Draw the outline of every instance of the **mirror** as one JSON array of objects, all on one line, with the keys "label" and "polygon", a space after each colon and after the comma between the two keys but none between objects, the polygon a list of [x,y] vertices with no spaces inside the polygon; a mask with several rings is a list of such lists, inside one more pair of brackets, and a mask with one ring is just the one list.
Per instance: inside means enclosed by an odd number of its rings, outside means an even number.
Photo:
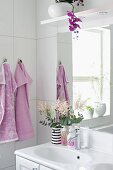
[{"label": "mirror", "polygon": [[94,129],[99,131],[101,132],[105,132],[108,133],[113,134],[113,125],[108,125],[110,126],[104,126]]},{"label": "mirror", "polygon": [[[107,26],[96,27],[89,29],[82,29],[79,31],[78,40],[75,35],[70,32],[63,32],[57,34],[57,53],[58,67],[60,61],[65,69],[66,74],[69,82],[67,86],[69,96],[71,105],[77,110],[77,102],[84,103],[84,107],[79,110],[83,115],[85,120],[91,120],[93,119],[98,122],[98,125],[95,122],[93,125],[94,127],[102,124],[110,123],[110,116],[112,116],[112,108],[110,105],[111,101],[111,97],[110,93],[112,89],[112,70],[111,72],[112,65],[111,61],[112,51],[112,41],[113,25],[105,25]],[[92,113],[88,112],[92,110]]]}]

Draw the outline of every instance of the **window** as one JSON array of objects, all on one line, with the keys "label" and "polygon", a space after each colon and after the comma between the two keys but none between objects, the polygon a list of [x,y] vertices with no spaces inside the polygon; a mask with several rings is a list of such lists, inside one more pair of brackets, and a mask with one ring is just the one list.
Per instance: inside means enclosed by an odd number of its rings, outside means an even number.
[{"label": "window", "polygon": [[83,100],[89,99],[88,102],[89,105],[93,105],[95,101],[96,102],[101,101],[105,103],[106,103],[107,107],[106,115],[110,115],[110,31],[109,27],[105,27],[107,28],[97,28],[90,30],[82,30],[80,31],[78,40],[74,39],[73,40],[73,91],[73,101],[75,101],[80,95]]}]

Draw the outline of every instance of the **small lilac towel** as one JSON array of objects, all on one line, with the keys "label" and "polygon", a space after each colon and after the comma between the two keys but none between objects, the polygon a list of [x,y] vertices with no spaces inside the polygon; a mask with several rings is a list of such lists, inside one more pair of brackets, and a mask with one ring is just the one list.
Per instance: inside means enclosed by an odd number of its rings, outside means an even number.
[{"label": "small lilac towel", "polygon": [[32,81],[30,77],[27,72],[26,73],[25,67],[23,63],[18,63],[20,64],[17,64],[15,72],[15,79],[17,84],[16,101],[15,110],[16,108],[16,124],[17,132],[19,140],[25,140],[30,138],[34,136],[34,132],[33,130],[31,118],[30,113],[29,103],[28,98],[28,94],[29,86],[31,85]]},{"label": "small lilac towel", "polygon": [[70,102],[67,88],[68,81],[66,77],[65,69],[64,69],[63,65],[59,65],[57,69],[57,99],[62,100],[64,100],[68,102],[69,103]]},{"label": "small lilac towel", "polygon": [[14,95],[16,88],[16,83],[12,74],[10,68],[9,64],[5,63],[2,66],[0,74],[0,92],[1,96],[0,103],[0,143],[2,143],[14,141],[18,139],[18,136],[16,130],[15,118]]}]

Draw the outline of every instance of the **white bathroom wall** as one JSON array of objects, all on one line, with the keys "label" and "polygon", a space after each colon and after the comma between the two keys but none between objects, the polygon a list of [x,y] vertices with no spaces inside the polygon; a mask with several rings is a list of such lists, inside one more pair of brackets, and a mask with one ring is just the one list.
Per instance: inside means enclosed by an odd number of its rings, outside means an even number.
[{"label": "white bathroom wall", "polygon": [[[56,41],[56,37],[52,36],[51,37],[38,39],[37,42],[37,53],[38,57],[37,64],[37,101],[38,99],[37,104],[39,100],[44,101],[46,101],[50,103],[54,103],[56,99],[56,75],[55,77],[56,71],[56,53],[57,55],[56,46],[57,46]],[[41,119],[41,117],[39,113],[38,114],[37,120],[38,126],[37,132],[38,138],[38,144],[48,142],[50,141],[50,129],[39,124],[39,122]]]},{"label": "white bathroom wall", "polygon": [[[8,62],[11,66],[11,68],[14,72],[18,58],[21,58],[23,61],[29,74],[30,74],[33,80],[33,82],[30,91],[30,102],[32,118],[33,125],[35,130],[35,135],[36,133],[36,81],[36,0],[0,0],[0,63],[2,63],[4,57],[8,58]],[[17,149],[29,146],[34,145],[36,144],[36,136],[32,139],[21,142],[13,142],[4,144],[0,144],[0,170],[4,169],[5,170],[15,170],[15,160],[14,151]]]},{"label": "white bathroom wall", "polygon": [[[57,31],[57,28],[53,27],[45,26],[47,25],[42,26],[40,25],[40,21],[48,18],[48,10],[47,12],[48,6],[54,1],[52,0],[37,0],[37,102],[41,100],[44,101],[46,101],[50,103],[54,103],[56,99],[56,74],[57,54],[57,39],[56,35]],[[41,119],[41,117],[39,113],[36,114],[38,114],[37,119],[38,127],[37,131],[37,136],[38,144],[43,143],[50,141],[50,135],[51,137],[50,129],[39,124],[39,122]]]}]

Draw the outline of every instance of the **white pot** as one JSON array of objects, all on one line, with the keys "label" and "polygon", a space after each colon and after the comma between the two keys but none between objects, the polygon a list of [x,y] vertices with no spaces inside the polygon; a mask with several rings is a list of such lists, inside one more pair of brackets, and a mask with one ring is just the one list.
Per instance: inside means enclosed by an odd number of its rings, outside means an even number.
[{"label": "white pot", "polygon": [[94,110],[94,109],[90,110],[86,110],[85,112],[86,116],[88,119],[92,119],[93,118]]},{"label": "white pot", "polygon": [[100,117],[104,115],[106,111],[106,104],[104,103],[96,102],[95,105],[94,109],[96,114],[99,116],[97,117]]},{"label": "white pot", "polygon": [[67,14],[67,11],[72,11],[72,7],[71,4],[64,2],[58,2],[60,3],[56,3],[54,4],[49,6],[48,11],[50,17],[55,18],[53,17],[58,17],[63,16]]}]

